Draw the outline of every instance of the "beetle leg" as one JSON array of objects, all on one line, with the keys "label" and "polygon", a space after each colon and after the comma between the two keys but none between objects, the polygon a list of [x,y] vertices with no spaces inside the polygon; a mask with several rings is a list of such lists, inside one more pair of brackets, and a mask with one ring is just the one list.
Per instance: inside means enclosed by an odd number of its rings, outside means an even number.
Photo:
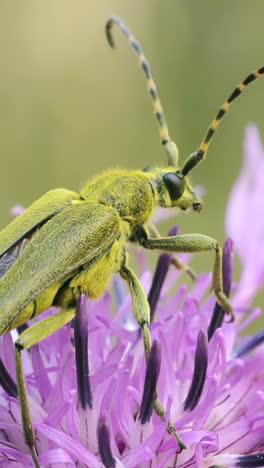
[{"label": "beetle leg", "polygon": [[196,280],[196,274],[192,268],[189,265],[182,262],[181,262],[177,256],[173,255],[171,262],[172,265],[177,269],[181,271],[183,271],[187,273],[193,282]]},{"label": "beetle leg", "polygon": [[25,442],[29,447],[34,464],[36,468],[40,468],[37,455],[34,430],[32,424],[28,400],[25,380],[23,372],[21,351],[29,348],[40,341],[49,336],[74,318],[76,312],[75,308],[70,308],[49,317],[41,321],[24,331],[17,339],[15,343],[16,369],[18,391],[21,409],[22,422],[25,440]]},{"label": "beetle leg", "polygon": [[[127,283],[131,292],[133,312],[136,319],[141,328],[143,337],[145,353],[146,361],[148,358],[152,343],[149,329],[150,317],[150,311],[148,301],[142,286],[140,282],[134,272],[126,266],[123,266],[120,273],[123,278]],[[168,427],[168,432],[173,434],[178,442],[180,451],[186,448],[185,444],[178,434],[173,424],[169,420]],[[164,420],[165,418],[165,411],[160,401],[159,401],[157,397],[154,403],[154,407],[155,411],[160,418]]]},{"label": "beetle leg", "polygon": [[155,239],[151,239],[146,236],[140,236],[138,241],[145,249],[158,249],[162,251],[175,252],[196,252],[215,251],[215,261],[213,271],[213,281],[212,285],[217,301],[223,308],[226,313],[230,315],[232,321],[234,320],[234,316],[231,303],[224,293],[223,291],[222,270],[222,251],[217,241],[210,237],[199,234],[188,234],[184,235],[180,235]]},{"label": "beetle leg", "polygon": [[[188,274],[192,281],[196,281],[196,275],[194,271],[189,265],[182,262],[179,259],[176,255],[172,255],[171,263],[175,268]],[[160,232],[159,232],[157,228],[152,222],[148,222],[146,226],[149,233],[150,233],[151,237],[157,239],[161,238]]]}]

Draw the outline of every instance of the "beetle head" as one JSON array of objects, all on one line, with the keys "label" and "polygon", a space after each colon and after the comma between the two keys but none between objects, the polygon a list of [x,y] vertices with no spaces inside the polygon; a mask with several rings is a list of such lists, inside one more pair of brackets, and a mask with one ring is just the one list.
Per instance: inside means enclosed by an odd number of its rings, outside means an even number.
[{"label": "beetle head", "polygon": [[174,171],[172,165],[164,169],[147,166],[144,170],[154,190],[156,201],[158,206],[167,207],[172,207],[176,206],[183,210],[191,208],[195,211],[200,211],[202,208],[202,203],[199,197],[195,193],[188,178],[178,169]]}]

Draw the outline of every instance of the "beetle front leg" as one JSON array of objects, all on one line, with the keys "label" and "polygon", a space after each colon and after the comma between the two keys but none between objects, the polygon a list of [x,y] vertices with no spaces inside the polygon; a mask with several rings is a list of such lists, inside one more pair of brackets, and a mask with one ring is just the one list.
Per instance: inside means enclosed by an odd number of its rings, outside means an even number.
[{"label": "beetle front leg", "polygon": [[[171,264],[178,270],[179,270],[188,274],[192,281],[196,281],[196,275],[194,271],[189,265],[182,262],[179,258],[174,255],[173,255],[171,260]],[[157,228],[153,223],[149,222],[148,222],[146,226],[149,233],[150,233],[151,237],[157,239],[161,238],[161,236]],[[169,237],[174,236],[177,234],[178,228],[179,227],[175,226],[170,230]]]},{"label": "beetle front leg", "polygon": [[215,251],[215,261],[213,271],[213,282],[212,286],[218,303],[222,306],[225,312],[230,316],[232,321],[234,320],[234,316],[231,303],[224,293],[223,291],[222,270],[222,251],[217,241],[210,237],[199,234],[192,234],[180,235],[169,237],[164,237],[156,239],[149,239],[146,234],[143,236],[141,231],[141,236],[139,236],[138,241],[145,249],[157,249],[162,251],[175,252],[187,252],[194,253],[196,252]]},{"label": "beetle front leg", "polygon": [[[152,343],[151,337],[149,329],[150,319],[150,311],[148,301],[142,286],[140,282],[134,272],[126,266],[123,266],[120,273],[123,278],[128,284],[131,294],[132,298],[132,302],[133,312],[138,324],[141,328],[143,336],[144,344],[145,356],[147,361],[149,355]],[[174,435],[179,445],[180,451],[186,448],[185,444],[178,434],[173,424],[169,421],[167,430]],[[159,401],[157,397],[154,403],[154,408],[157,415],[163,420],[165,419],[165,411],[160,401]]]},{"label": "beetle front leg", "polygon": [[18,338],[15,343],[16,369],[18,391],[21,408],[22,423],[24,432],[25,442],[29,447],[34,464],[36,468],[40,468],[38,460],[35,442],[35,436],[31,418],[27,394],[25,378],[24,377],[22,363],[21,351],[29,348],[40,341],[49,336],[66,324],[75,316],[75,308],[71,308],[53,315],[39,322],[33,326],[25,330]]}]

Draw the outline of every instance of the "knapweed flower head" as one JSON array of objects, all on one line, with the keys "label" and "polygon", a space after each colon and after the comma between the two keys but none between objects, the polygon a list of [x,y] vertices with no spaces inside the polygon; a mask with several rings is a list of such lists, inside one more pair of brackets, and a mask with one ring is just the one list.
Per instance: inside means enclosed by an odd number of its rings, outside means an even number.
[{"label": "knapweed flower head", "polygon": [[[140,281],[147,293],[151,309],[151,334],[153,342],[147,364],[145,359],[141,333],[132,314],[131,298],[121,279],[114,278],[112,295],[107,291],[98,301],[89,301],[83,294],[79,299],[75,325],[66,326],[23,354],[24,370],[26,376],[31,410],[36,434],[36,444],[40,465],[50,467],[82,467],[169,468],[264,467],[264,332],[241,337],[241,333],[261,312],[259,308],[252,307],[251,301],[263,283],[261,255],[264,240],[261,231],[264,227],[261,204],[262,182],[264,174],[264,156],[256,129],[252,126],[247,129],[244,166],[232,193],[228,207],[227,226],[229,238],[225,244],[223,269],[225,294],[232,295],[236,317],[235,322],[230,323],[210,292],[212,274],[200,274],[191,287],[184,284],[174,288],[182,272],[173,267],[173,255],[161,254],[154,276],[146,267],[142,257]],[[34,466],[23,439],[19,402],[16,396],[16,384],[4,373],[6,368],[15,381],[13,339],[9,333],[1,337],[0,352],[4,367],[0,367],[0,376],[5,389],[1,391],[0,408],[0,467],[17,467]],[[241,280],[236,284],[232,283],[232,262],[234,251],[239,254],[242,266]],[[157,387],[159,399],[165,409],[164,420],[159,419],[154,410]],[[170,419],[187,449],[181,450],[177,439],[166,430]],[[248,216],[253,216],[247,206],[257,211],[248,228]],[[51,309],[42,314],[42,319],[55,311]],[[174,227],[169,234],[174,235],[178,229]],[[252,154],[255,162],[248,162]],[[186,263],[186,255],[179,258]]]}]

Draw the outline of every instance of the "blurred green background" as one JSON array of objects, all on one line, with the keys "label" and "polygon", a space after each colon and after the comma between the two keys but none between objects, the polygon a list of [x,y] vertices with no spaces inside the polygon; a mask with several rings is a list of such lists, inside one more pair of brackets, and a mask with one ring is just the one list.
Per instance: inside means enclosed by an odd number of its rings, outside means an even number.
[{"label": "blurred green background", "polygon": [[[263,41],[264,0],[254,0],[250,3],[239,0],[224,0],[220,2],[175,0],[152,0],[138,1],[105,0],[97,1],[37,0],[11,1],[5,0],[0,4],[0,35],[1,77],[0,93],[1,209],[1,228],[11,219],[10,208],[18,202],[26,206],[50,188],[61,187],[78,190],[89,176],[108,167],[142,168],[151,163],[162,163],[166,160],[159,144],[157,128],[142,72],[126,41],[116,29],[117,51],[112,51],[107,45],[104,32],[105,21],[112,14],[121,15],[143,45],[151,65],[168,121],[171,135],[177,141],[182,159],[197,148],[211,120],[234,86],[250,72],[264,64]],[[264,115],[263,108],[264,82],[260,79],[250,87],[224,120],[210,148],[207,161],[194,171],[192,182],[206,186],[205,209],[199,215],[195,213],[184,215],[177,219],[185,233],[194,231],[208,234],[223,242],[225,207],[229,193],[242,161],[242,145],[245,127],[248,122],[256,122],[264,136]],[[209,255],[199,258],[198,269],[211,268],[212,260]]]}]

